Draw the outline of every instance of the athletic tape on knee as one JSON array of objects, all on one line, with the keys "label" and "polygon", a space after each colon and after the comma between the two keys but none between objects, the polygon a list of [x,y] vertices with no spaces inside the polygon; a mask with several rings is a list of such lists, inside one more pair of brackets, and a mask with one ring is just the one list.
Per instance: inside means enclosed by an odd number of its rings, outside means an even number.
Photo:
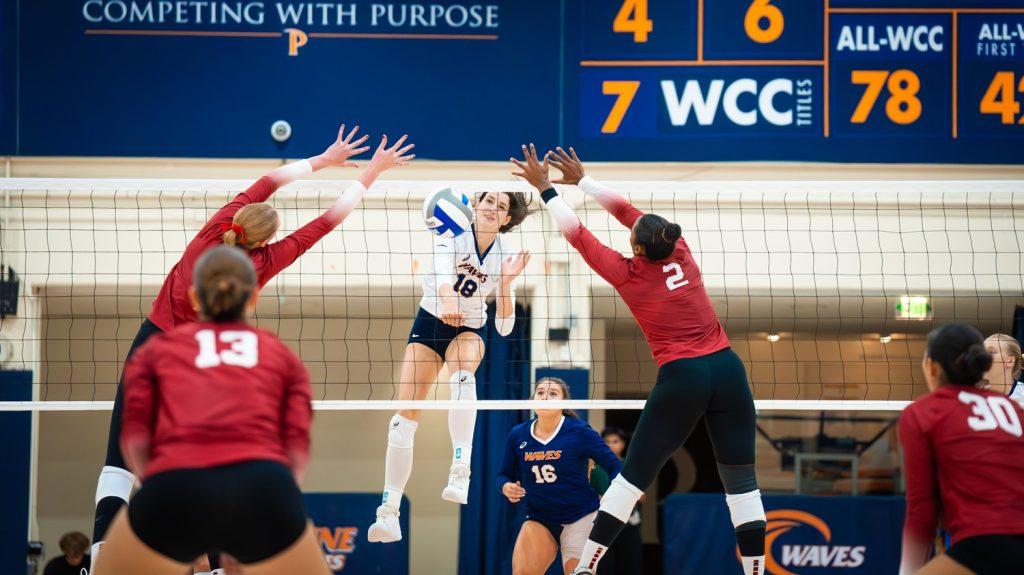
[{"label": "athletic tape on knee", "polygon": [[461,370],[452,374],[450,381],[451,399],[458,401],[474,401],[477,399],[476,386],[476,382],[474,374],[467,371]]},{"label": "athletic tape on knee", "polygon": [[110,466],[104,466],[101,471],[97,486],[95,498],[96,505],[103,499],[109,497],[117,497],[127,502],[130,496],[135,481],[135,477],[130,471],[116,467]]},{"label": "athletic tape on knee", "polygon": [[600,510],[605,512],[620,520],[623,524],[627,522],[637,502],[643,494],[641,490],[628,482],[620,474],[613,479],[608,489],[601,500]]},{"label": "athletic tape on knee", "polygon": [[756,521],[765,522],[766,518],[759,489],[750,492],[739,494],[726,494],[726,501],[729,508],[731,519],[735,528]]},{"label": "athletic tape on knee", "polygon": [[388,445],[392,447],[405,448],[413,448],[415,433],[418,427],[418,422],[406,418],[396,413],[392,418],[389,425],[388,440]]},{"label": "athletic tape on knee", "polygon": [[718,464],[717,466],[726,494],[736,494],[752,492],[758,489],[754,464],[740,465],[732,465]]}]

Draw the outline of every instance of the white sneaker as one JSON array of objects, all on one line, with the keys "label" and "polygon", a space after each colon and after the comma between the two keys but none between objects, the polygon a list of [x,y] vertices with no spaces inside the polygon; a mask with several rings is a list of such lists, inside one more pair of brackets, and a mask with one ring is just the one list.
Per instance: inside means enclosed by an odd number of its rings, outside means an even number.
[{"label": "white sneaker", "polygon": [[367,537],[369,542],[390,543],[402,540],[402,534],[399,519],[400,513],[398,509],[389,505],[382,505],[377,508],[376,515],[376,522],[369,527]]},{"label": "white sneaker", "polygon": [[467,465],[455,463],[451,466],[448,485],[443,491],[441,496],[444,500],[465,505],[468,501],[468,493],[470,478],[470,469]]}]

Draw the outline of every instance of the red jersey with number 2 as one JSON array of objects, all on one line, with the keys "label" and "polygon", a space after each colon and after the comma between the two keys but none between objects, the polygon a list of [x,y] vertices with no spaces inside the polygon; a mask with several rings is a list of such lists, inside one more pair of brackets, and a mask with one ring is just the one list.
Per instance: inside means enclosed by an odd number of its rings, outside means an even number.
[{"label": "red jersey with number 2", "polygon": [[918,400],[903,411],[898,425],[903,447],[907,487],[907,510],[904,531],[904,545],[929,545],[934,536],[940,509],[943,524],[950,533],[954,544],[968,537],[991,534],[1024,534],[1024,408],[1003,395],[979,389],[953,385],[945,385]]},{"label": "red jersey with number 2", "polygon": [[[603,244],[581,224],[566,234],[567,240],[578,250],[590,267],[616,289],[632,312],[648,342],[654,357],[659,366],[677,359],[705,356],[729,347],[729,341],[703,285],[701,273],[685,240],[681,238],[677,241],[674,252],[663,260],[653,261],[645,257],[628,258]],[[621,224],[630,229],[643,213],[623,199],[608,210]]]},{"label": "red jersey with number 2", "polygon": [[270,460],[286,464],[307,459],[310,444],[311,396],[308,372],[300,359],[271,333],[240,323],[203,323],[183,325],[165,334],[156,335],[134,354],[125,367],[122,448],[130,439],[143,438],[150,440],[150,457],[145,476],[173,469],[210,467],[243,461]]}]

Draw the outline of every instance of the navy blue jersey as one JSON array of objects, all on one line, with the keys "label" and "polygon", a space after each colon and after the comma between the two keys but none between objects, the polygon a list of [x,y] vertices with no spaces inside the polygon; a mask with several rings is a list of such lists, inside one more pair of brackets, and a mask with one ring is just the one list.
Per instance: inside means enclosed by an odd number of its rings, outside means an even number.
[{"label": "navy blue jersey", "polygon": [[589,484],[588,473],[589,460],[593,460],[613,477],[621,471],[621,463],[595,430],[585,423],[575,418],[563,416],[555,434],[546,441],[540,441],[533,434],[534,419],[514,427],[508,437],[500,475],[496,481],[499,492],[505,483],[519,481],[526,493],[527,518],[551,524],[570,524],[598,509],[599,505],[598,495]]}]

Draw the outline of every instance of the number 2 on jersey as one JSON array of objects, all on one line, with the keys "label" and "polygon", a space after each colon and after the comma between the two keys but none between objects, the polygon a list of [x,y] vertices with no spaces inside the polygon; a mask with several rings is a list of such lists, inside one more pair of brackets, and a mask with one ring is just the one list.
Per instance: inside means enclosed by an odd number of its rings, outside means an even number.
[{"label": "number 2 on jersey", "polygon": [[960,401],[971,406],[973,415],[967,419],[970,428],[976,431],[988,431],[998,428],[1016,437],[1021,437],[1023,431],[1021,422],[1010,400],[1000,396],[993,396],[985,397],[962,390],[957,397]]},{"label": "number 2 on jersey", "polygon": [[542,466],[536,465],[532,466],[531,470],[534,474],[536,479],[536,483],[540,484],[547,483],[553,483],[558,479],[553,465],[548,464]]},{"label": "number 2 on jersey", "polygon": [[667,273],[672,272],[672,275],[666,278],[666,284],[669,290],[671,291],[689,284],[689,280],[684,279],[684,272],[680,264],[674,262],[663,266],[663,271]]},{"label": "number 2 on jersey", "polygon": [[206,329],[196,333],[195,338],[199,344],[199,353],[194,360],[197,368],[208,368],[218,366],[222,364],[247,368],[253,368],[258,362],[258,338],[256,334],[250,331],[224,331],[220,333],[219,339],[221,343],[228,344],[230,348],[217,352],[217,335],[214,330]]}]

